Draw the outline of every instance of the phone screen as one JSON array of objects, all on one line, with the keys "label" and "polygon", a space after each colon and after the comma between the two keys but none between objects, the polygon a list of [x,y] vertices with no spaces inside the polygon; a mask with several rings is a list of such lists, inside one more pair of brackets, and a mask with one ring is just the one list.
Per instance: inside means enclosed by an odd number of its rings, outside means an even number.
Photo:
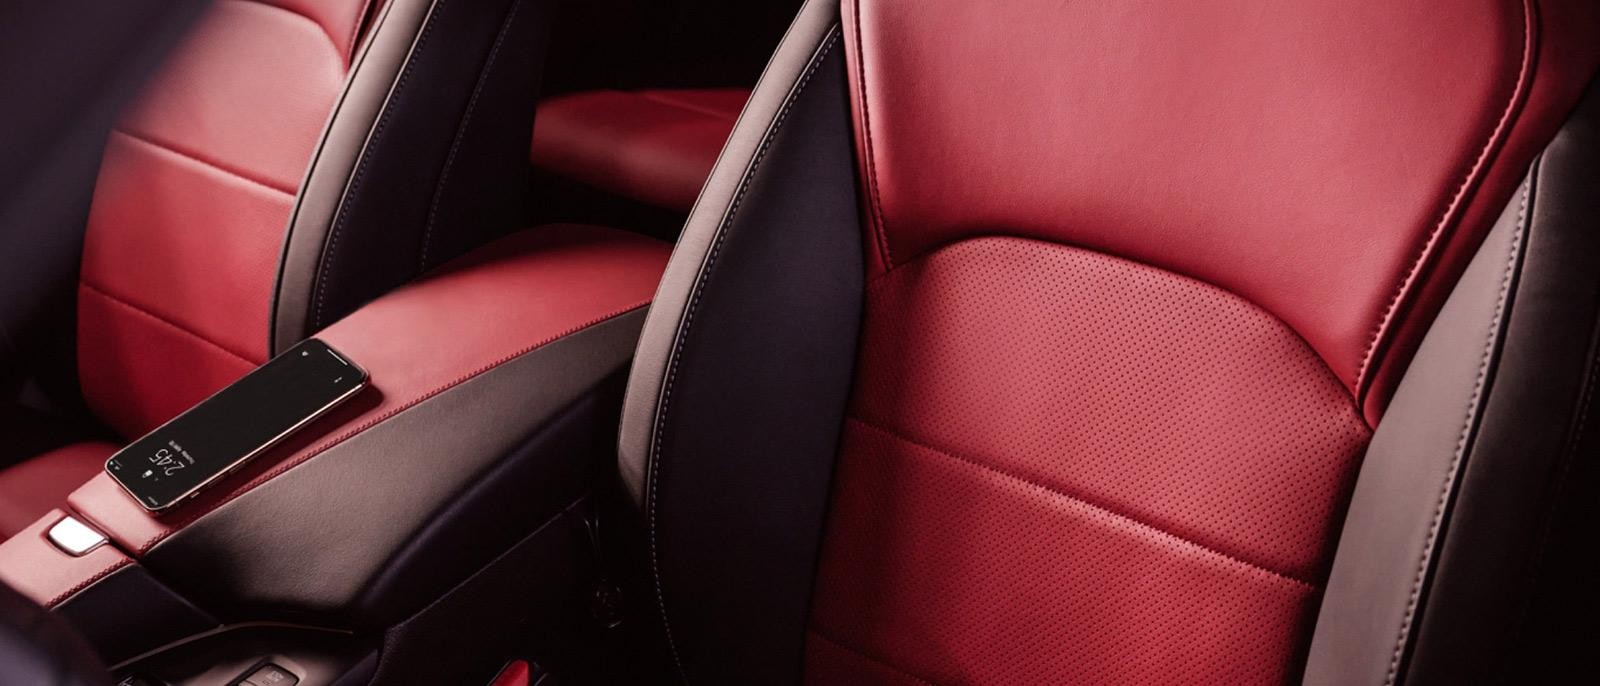
[{"label": "phone screen", "polygon": [[157,511],[174,505],[279,441],[359,391],[366,384],[366,373],[342,355],[314,338],[299,344],[115,454],[106,464],[106,469],[146,510]]}]

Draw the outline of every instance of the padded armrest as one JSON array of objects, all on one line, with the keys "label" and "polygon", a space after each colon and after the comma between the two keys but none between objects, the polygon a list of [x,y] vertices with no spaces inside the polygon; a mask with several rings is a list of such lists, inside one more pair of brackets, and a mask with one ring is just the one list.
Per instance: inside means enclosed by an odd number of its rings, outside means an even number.
[{"label": "padded armrest", "polygon": [[[70,495],[70,508],[179,590],[252,603],[287,605],[300,612],[342,608],[355,601],[417,534],[468,489],[625,368],[671,246],[626,232],[580,225],[550,225],[494,242],[368,305],[316,335],[369,370],[369,389],[170,515],[148,515],[104,473]],[[103,575],[111,570],[84,570],[82,574]]]}]

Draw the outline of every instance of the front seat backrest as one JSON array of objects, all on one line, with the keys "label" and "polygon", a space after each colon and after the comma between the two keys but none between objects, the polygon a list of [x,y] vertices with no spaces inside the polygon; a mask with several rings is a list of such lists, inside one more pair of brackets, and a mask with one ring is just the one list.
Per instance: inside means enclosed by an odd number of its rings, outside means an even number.
[{"label": "front seat backrest", "polygon": [[545,29],[544,0],[451,3],[434,0],[391,0],[375,8],[370,0],[219,0],[110,134],[90,213],[79,288],[79,364],[82,387],[92,410],[125,437],[140,435],[362,303],[488,236],[517,224],[527,145]]},{"label": "front seat backrest", "polygon": [[[695,209],[646,325],[624,414],[621,469],[644,513],[669,648],[683,677],[695,682],[792,680],[802,664],[814,683],[1258,683],[1443,679],[1422,620],[1484,585],[1483,578],[1428,597],[1456,568],[1434,567],[1444,529],[1461,542],[1479,534],[1444,518],[1482,394],[1410,391],[1455,426],[1448,442],[1414,442],[1415,485],[1376,476],[1394,457],[1368,445],[1422,424],[1385,421],[1388,404],[1452,288],[1473,317],[1441,319],[1483,359],[1500,288],[1540,262],[1511,251],[1528,235],[1583,231],[1570,209],[1540,228],[1522,189],[1533,161],[1569,119],[1595,72],[1600,7],[1577,1],[1059,3],[1053,0],[850,0],[807,5],[761,82]],[[1494,623],[1458,622],[1431,635],[1491,626],[1457,641],[1473,659],[1495,660]],[[1348,512],[1359,479],[1363,502],[1405,502],[1390,521]],[[1493,566],[1517,567],[1537,555],[1494,534]],[[1478,506],[1538,513],[1537,499],[1486,503]],[[1339,607],[1319,606],[1336,566],[1340,590]],[[1553,472],[1542,458],[1527,458],[1534,482]],[[1573,286],[1566,267],[1537,277]],[[1460,373],[1483,387],[1489,364]],[[1577,402],[1553,410],[1563,421],[1578,417]],[[1374,538],[1348,528],[1387,527]]]}]

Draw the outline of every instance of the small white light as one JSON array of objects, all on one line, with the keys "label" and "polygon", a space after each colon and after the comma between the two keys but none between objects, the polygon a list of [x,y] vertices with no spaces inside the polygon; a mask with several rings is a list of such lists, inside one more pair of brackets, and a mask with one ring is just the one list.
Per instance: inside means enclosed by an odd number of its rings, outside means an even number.
[{"label": "small white light", "polygon": [[61,550],[75,557],[87,554],[107,541],[104,535],[69,515],[51,527],[48,532],[48,538]]}]

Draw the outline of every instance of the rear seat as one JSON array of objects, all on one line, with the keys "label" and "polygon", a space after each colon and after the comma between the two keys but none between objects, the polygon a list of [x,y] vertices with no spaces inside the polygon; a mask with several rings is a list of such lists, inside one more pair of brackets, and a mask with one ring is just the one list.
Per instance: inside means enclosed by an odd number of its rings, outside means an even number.
[{"label": "rear seat", "polygon": [[537,168],[590,186],[602,191],[664,209],[689,212],[750,92],[748,88],[708,88],[702,89],[601,90],[573,93],[548,98],[539,105],[530,157]]}]

